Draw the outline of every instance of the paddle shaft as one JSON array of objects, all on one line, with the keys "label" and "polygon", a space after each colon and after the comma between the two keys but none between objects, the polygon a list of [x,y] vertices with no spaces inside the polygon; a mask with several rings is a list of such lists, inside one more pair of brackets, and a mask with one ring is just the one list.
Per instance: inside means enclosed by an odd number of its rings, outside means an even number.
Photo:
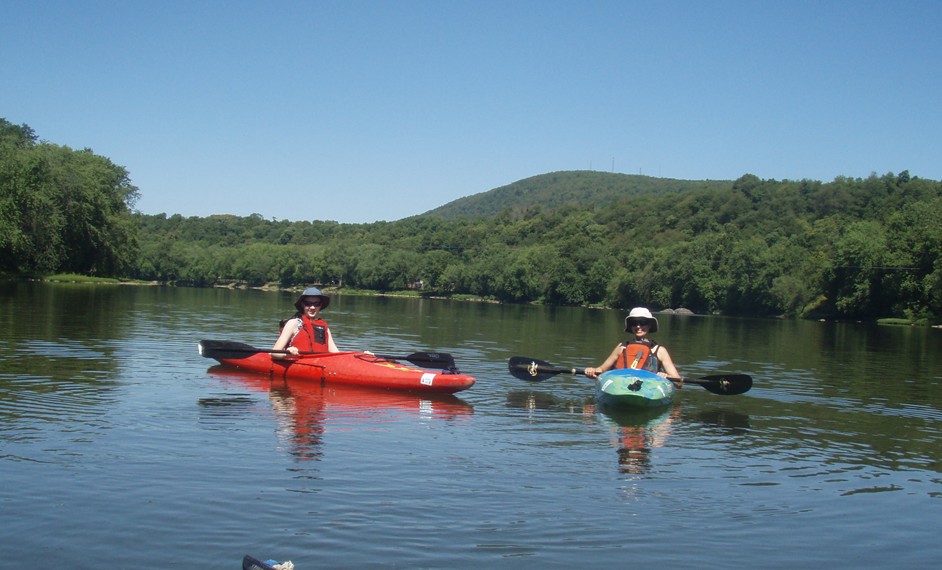
[{"label": "paddle shaft", "polygon": [[[292,354],[286,349],[262,349],[239,343],[224,341],[203,340],[198,343],[199,352],[202,356],[216,359],[221,358],[234,358],[228,354],[254,354],[258,353],[279,354]],[[439,367],[451,369],[455,367],[454,359],[450,354],[444,353],[418,352],[407,356],[373,355],[378,358],[390,360],[405,360],[422,367],[435,368]],[[303,351],[299,351],[298,356],[311,355],[325,355],[330,353]]]},{"label": "paddle shaft", "polygon": [[[702,378],[670,377],[666,378],[677,384],[682,384],[686,383],[698,385],[713,393],[723,395],[732,395],[744,393],[752,387],[752,379],[748,375],[738,374],[708,375]],[[557,367],[540,360],[522,357],[512,357],[509,362],[509,370],[515,377],[532,382],[542,381],[558,374],[585,375],[585,369]]]},{"label": "paddle shaft", "polygon": [[[590,377],[585,371],[585,367],[581,369],[577,368],[572,368],[552,367],[538,366],[538,371],[541,373],[562,374],[566,374]],[[691,382],[697,382],[694,380],[689,380],[683,377],[664,377],[668,380],[670,380],[676,383]]]}]

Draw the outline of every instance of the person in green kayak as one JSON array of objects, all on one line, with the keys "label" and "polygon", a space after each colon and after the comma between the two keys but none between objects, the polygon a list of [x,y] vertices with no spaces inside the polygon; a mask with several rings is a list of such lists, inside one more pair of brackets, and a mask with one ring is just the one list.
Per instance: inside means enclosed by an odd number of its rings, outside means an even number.
[{"label": "person in green kayak", "polygon": [[272,358],[294,358],[301,352],[339,352],[326,322],[319,318],[320,311],[326,308],[330,303],[330,297],[323,294],[316,286],[304,290],[295,303],[296,313],[294,317],[286,321],[277,340],[271,349],[275,351],[286,350],[288,354],[280,353],[273,353]]},{"label": "person in green kayak", "polygon": [[592,378],[596,378],[605,371],[618,368],[644,369],[658,374],[663,377],[672,379],[677,386],[681,387],[682,382],[679,374],[666,347],[656,344],[648,335],[658,330],[658,321],[647,308],[637,307],[631,310],[625,321],[625,331],[634,334],[633,339],[617,345],[607,359],[598,367],[585,369],[585,375]]}]

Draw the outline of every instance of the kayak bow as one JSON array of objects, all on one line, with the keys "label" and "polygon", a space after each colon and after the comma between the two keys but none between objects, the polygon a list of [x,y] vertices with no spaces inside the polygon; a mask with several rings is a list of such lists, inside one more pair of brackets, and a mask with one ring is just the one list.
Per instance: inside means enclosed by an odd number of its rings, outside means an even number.
[{"label": "kayak bow", "polygon": [[595,394],[600,405],[616,408],[646,408],[666,406],[672,402],[676,391],[675,386],[673,382],[649,371],[636,369],[618,369],[608,371],[600,375],[596,381]]}]

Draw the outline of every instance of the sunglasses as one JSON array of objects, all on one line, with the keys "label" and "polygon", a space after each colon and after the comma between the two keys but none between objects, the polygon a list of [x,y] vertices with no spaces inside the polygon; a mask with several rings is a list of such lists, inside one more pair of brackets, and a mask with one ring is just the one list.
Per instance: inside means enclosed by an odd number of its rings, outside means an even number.
[{"label": "sunglasses", "polygon": [[304,301],[303,304],[304,307],[321,307],[322,303],[319,301]]},{"label": "sunglasses", "polygon": [[628,326],[631,327],[641,326],[644,327],[649,326],[649,322],[645,320],[629,320],[628,322]]}]

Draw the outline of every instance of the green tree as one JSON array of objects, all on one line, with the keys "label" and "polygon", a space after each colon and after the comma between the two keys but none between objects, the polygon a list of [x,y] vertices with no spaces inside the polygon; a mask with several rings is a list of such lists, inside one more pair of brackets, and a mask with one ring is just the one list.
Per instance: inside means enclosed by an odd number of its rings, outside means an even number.
[{"label": "green tree", "polygon": [[137,228],[131,217],[131,209],[138,198],[138,189],[131,184],[126,170],[87,149],[78,151],[48,143],[37,144],[35,135],[27,125],[16,126],[0,118],[0,251],[0,269],[17,272],[47,272],[64,271],[112,276],[125,274],[136,265],[137,243]]},{"label": "green tree", "polygon": [[887,244],[886,234],[882,225],[873,221],[860,221],[849,225],[835,245],[834,278],[831,284],[834,304],[841,317],[860,318],[881,313],[887,305],[888,292],[884,287],[888,284],[886,268],[891,264]]}]

